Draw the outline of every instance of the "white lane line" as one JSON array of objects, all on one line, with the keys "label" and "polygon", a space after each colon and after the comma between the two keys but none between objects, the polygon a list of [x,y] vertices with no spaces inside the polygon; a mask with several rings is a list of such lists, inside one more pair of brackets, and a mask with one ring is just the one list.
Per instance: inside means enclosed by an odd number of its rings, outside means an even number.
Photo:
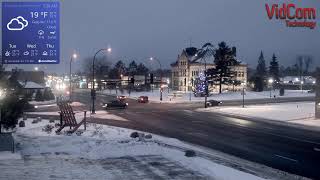
[{"label": "white lane line", "polygon": [[190,122],[194,123],[205,123],[203,121],[197,120],[194,120]]},{"label": "white lane line", "polygon": [[204,137],[208,137],[209,135],[203,133],[195,132],[188,132],[190,133],[186,133],[193,136]]},{"label": "white lane line", "polygon": [[282,158],[290,161],[297,162],[299,161],[297,160],[283,156],[275,154],[276,157]]},{"label": "white lane line", "polygon": [[189,110],[182,110],[185,112],[189,113],[193,113],[193,111]]},{"label": "white lane line", "polygon": [[320,148],[316,148],[315,146],[314,151],[316,151],[320,152]]}]

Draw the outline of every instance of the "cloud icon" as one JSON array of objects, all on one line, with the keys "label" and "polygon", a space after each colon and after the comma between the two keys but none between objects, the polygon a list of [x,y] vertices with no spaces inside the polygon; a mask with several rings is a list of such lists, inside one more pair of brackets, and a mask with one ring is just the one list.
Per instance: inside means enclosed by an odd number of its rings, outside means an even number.
[{"label": "cloud icon", "polygon": [[23,30],[24,28],[28,26],[28,21],[23,18],[22,16],[18,16],[18,17],[11,19],[9,23],[7,25],[8,30],[15,31]]}]

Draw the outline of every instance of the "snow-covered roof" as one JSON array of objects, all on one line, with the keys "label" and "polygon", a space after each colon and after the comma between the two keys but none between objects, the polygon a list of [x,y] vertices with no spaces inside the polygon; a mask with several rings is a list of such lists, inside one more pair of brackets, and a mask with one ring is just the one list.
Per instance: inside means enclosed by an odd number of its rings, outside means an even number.
[{"label": "snow-covered roof", "polygon": [[19,81],[19,82],[23,87],[25,89],[43,89],[46,87],[44,86],[39,84],[31,81],[23,82]]}]

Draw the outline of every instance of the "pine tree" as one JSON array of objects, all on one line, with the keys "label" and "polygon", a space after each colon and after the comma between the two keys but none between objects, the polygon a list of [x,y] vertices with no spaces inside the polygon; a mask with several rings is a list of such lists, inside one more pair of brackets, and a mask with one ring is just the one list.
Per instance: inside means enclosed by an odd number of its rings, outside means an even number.
[{"label": "pine tree", "polygon": [[119,61],[115,64],[114,68],[111,69],[109,73],[109,78],[116,79],[120,78],[121,74],[123,75],[127,73],[125,65],[121,60]]},{"label": "pine tree", "polygon": [[132,76],[137,74],[137,69],[138,67],[135,61],[134,60],[129,64],[128,69],[128,73]]},{"label": "pine tree", "polygon": [[256,68],[256,74],[254,80],[255,87],[254,85],[255,92],[256,91],[257,91],[261,92],[265,86],[266,79],[267,73],[265,61],[264,56],[262,51],[261,51],[258,62],[258,64]]},{"label": "pine tree", "polygon": [[218,44],[218,49],[215,50],[214,57],[215,68],[208,70],[208,74],[209,78],[214,84],[218,84],[219,86],[219,93],[222,93],[222,85],[225,84],[230,84],[230,83],[234,77],[234,72],[231,71],[231,67],[240,64],[238,63],[241,63],[236,60],[236,54],[235,47],[231,48],[227,46],[225,42],[222,42]]},{"label": "pine tree", "polygon": [[144,64],[140,63],[137,68],[137,75],[144,75],[148,74],[149,70]]},{"label": "pine tree", "polygon": [[43,99],[46,100],[51,100],[55,99],[55,97],[50,88],[46,88],[44,91],[43,95]]},{"label": "pine tree", "polygon": [[43,95],[41,91],[42,90],[37,90],[36,93],[35,97],[35,101],[44,101]]},{"label": "pine tree", "polygon": [[267,75],[267,71],[264,57],[262,50],[259,58],[258,63],[256,70],[257,77],[258,76],[262,78],[265,79]]},{"label": "pine tree", "polygon": [[204,73],[199,73],[199,75],[195,80],[194,82],[195,86],[194,93],[196,97],[200,96],[204,96],[205,94],[206,88],[205,81],[205,77]]},{"label": "pine tree", "polygon": [[275,54],[273,54],[272,59],[270,63],[269,70],[269,74],[272,79],[273,77],[273,79],[276,84],[277,81],[278,83],[280,79],[279,76],[279,65],[277,60],[277,56],[276,58]]}]

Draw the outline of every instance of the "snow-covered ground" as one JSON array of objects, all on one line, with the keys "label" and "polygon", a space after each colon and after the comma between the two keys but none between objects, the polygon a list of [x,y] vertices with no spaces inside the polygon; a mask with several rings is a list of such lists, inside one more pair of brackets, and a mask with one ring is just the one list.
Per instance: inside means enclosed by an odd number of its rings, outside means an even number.
[{"label": "snow-covered ground", "polygon": [[0,166],[1,171],[0,175],[0,179],[103,179],[229,179],[244,179],[248,180],[261,178],[213,162],[207,159],[199,157],[195,157],[189,158],[185,156],[183,151],[171,148],[161,145],[161,142],[171,143],[188,147],[193,147],[176,140],[153,135],[152,139],[134,139],[129,137],[133,131],[126,129],[94,124],[89,124],[87,130],[80,135],[65,135],[67,134],[56,135],[53,128],[51,134],[43,131],[44,126],[49,125],[48,121],[43,120],[35,124],[31,123],[32,119],[26,120],[26,127],[18,129],[15,134],[18,152],[14,155],[8,156],[8,153],[0,153],[0,157],[1,161]]},{"label": "snow-covered ground", "polygon": [[[163,102],[175,103],[192,102],[200,102],[204,101],[204,97],[196,97],[190,92],[185,92],[169,91],[169,94],[166,88],[163,92]],[[128,98],[136,99],[140,96],[148,96],[150,101],[159,102],[160,100],[160,93],[158,88],[153,91],[147,92],[131,92],[130,94],[125,89],[122,94],[118,89],[117,93],[115,90],[108,90],[98,91],[97,93],[113,95],[124,95],[130,97]],[[274,90],[276,91],[271,91],[272,98],[277,97],[275,98],[298,97],[302,97],[315,96],[315,93],[308,93],[307,91],[295,90],[286,90],[284,96],[279,96],[279,90]],[[224,101],[229,100],[240,100],[243,98],[241,92],[224,92],[221,94],[213,93],[208,98],[209,101],[211,99]],[[250,91],[245,92],[245,99],[270,99],[270,91],[256,92]]]},{"label": "snow-covered ground", "polygon": [[50,100],[48,101],[29,101],[30,104],[35,105],[48,105],[56,103],[56,100]]},{"label": "snow-covered ground", "polygon": [[276,104],[258,105],[246,106],[243,109],[241,106],[225,107],[217,107],[209,108],[203,109],[205,108],[198,109],[198,111],[209,112],[216,112],[233,115],[238,115],[248,117],[256,117],[260,118],[273,120],[299,124],[317,127],[320,127],[320,120],[315,118],[315,102],[297,102],[295,103],[286,103]]},{"label": "snow-covered ground", "polygon": [[[51,103],[42,103],[40,102],[39,104],[35,103],[30,103],[33,104],[37,109],[41,108],[54,107],[56,107],[57,106],[56,101],[47,101]],[[70,104],[72,107],[76,107],[85,106],[83,103],[77,102],[73,102]]]}]

